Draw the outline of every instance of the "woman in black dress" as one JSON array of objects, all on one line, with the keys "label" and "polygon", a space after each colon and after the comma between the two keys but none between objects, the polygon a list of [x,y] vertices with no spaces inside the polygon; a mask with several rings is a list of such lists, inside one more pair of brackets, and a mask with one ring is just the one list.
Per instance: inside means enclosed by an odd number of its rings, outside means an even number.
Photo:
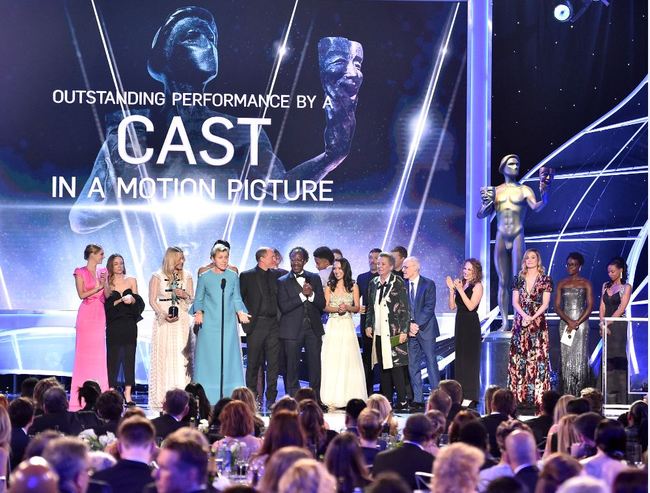
[{"label": "woman in black dress", "polygon": [[481,331],[479,318],[477,312],[483,293],[482,278],[482,264],[476,259],[470,258],[465,260],[462,272],[462,280],[456,279],[452,281],[451,277],[447,276],[446,283],[449,289],[449,308],[457,311],[455,322],[455,379],[462,385],[464,398],[478,401],[480,389],[479,375],[480,369],[481,343]]},{"label": "woman in black dress", "polygon": [[605,318],[625,317],[625,312],[630,300],[632,288],[627,282],[627,266],[625,260],[620,257],[616,257],[608,263],[607,270],[610,281],[603,284],[601,300],[599,309],[601,336],[606,330],[607,336],[606,343],[607,372],[606,403],[627,404],[627,381],[628,377],[627,342],[628,323],[624,321],[617,321],[605,320]]},{"label": "woman in black dress", "polygon": [[131,390],[135,384],[135,359],[137,340],[137,322],[142,319],[141,314],[145,307],[144,302],[138,294],[136,278],[126,277],[123,257],[118,254],[112,254],[107,261],[108,281],[106,285],[105,296],[107,364],[109,387],[116,390],[118,384],[117,378],[120,366],[123,365],[124,385],[124,397],[127,404],[132,404]]}]

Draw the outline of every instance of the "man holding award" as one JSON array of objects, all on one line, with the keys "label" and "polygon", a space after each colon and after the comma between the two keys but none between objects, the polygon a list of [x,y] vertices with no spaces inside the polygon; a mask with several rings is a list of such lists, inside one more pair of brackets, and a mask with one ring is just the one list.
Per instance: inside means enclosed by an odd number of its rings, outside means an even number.
[{"label": "man holding award", "polygon": [[366,335],[373,338],[372,359],[372,365],[379,364],[381,369],[380,374],[380,392],[392,403],[393,391],[397,391],[397,401],[396,410],[407,410],[405,368],[408,364],[408,347],[407,340],[410,321],[408,297],[404,282],[401,278],[392,273],[394,259],[390,253],[383,252],[379,254],[378,267],[378,276],[371,280],[368,290],[366,320]]}]

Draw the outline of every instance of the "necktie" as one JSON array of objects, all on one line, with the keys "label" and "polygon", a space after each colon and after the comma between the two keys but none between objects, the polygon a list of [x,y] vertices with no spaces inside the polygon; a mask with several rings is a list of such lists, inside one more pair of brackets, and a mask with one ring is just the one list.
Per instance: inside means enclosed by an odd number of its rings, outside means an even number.
[{"label": "necktie", "polygon": [[411,317],[413,320],[414,316],[415,296],[415,286],[413,282],[409,283],[410,291],[410,307]]}]

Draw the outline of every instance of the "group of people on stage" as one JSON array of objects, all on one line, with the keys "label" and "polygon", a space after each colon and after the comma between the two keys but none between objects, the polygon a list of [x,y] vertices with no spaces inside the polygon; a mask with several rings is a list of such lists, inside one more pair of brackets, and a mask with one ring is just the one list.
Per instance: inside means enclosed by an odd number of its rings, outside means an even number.
[{"label": "group of people on stage", "polygon": [[[432,389],[439,383],[436,338],[440,335],[435,313],[436,289],[434,281],[421,275],[420,261],[400,246],[387,253],[375,248],[368,253],[369,270],[354,279],[349,261],[328,247],[319,247],[312,253],[319,273],[304,270],[310,254],[300,246],[289,252],[290,272],[280,268],[281,254],[271,247],[260,247],[255,254],[257,266],[240,274],[229,262],[230,244],[220,239],[210,251],[211,263],[199,269],[196,292],[192,275],[184,268],[185,256],[179,247],[168,247],[160,269],[152,275],[149,285],[149,304],[154,311],[149,378],[149,406],[161,410],[166,390],[193,382],[202,384],[211,403],[245,384],[260,399],[265,387],[267,407],[277,399],[277,375],[283,374],[286,391],[291,396],[299,389],[299,365],[304,347],[309,382],[321,407],[342,408],[352,398],[364,399],[372,393],[374,368],[379,365],[381,393],[391,401],[396,393],[396,410],[420,410],[424,408],[421,368],[426,368]],[[130,401],[134,378],[137,324],[145,307],[134,278],[127,276],[123,257],[117,254],[109,256],[106,269],[101,266],[105,252],[97,245],[87,245],[84,255],[88,265],[75,270],[77,292],[82,300],[77,319],[77,336],[71,399],[74,408],[77,383],[96,378],[102,388],[116,388],[119,368],[123,366],[125,400]],[[550,304],[553,281],[545,273],[539,251],[529,248],[513,284],[514,321],[508,369],[508,385],[520,403],[541,406],[541,395],[550,388],[549,334],[545,314]],[[566,263],[569,276],[559,282],[555,301],[562,337],[562,379],[565,392],[574,392],[588,384],[587,326],[593,303],[591,283],[579,275],[585,259],[578,253],[570,253]],[[462,385],[466,399],[478,400],[480,391],[481,331],[477,310],[483,295],[482,267],[478,259],[465,259],[459,279],[446,278],[449,308],[456,311],[455,334],[455,377]],[[626,282],[626,264],[617,257],[608,264],[609,282],[603,286],[599,313],[603,332],[607,333],[607,388],[615,403],[627,401],[626,322],[604,320],[624,316],[632,288]],[[247,362],[245,372],[237,323],[247,335]],[[361,353],[352,315],[361,314]]]}]

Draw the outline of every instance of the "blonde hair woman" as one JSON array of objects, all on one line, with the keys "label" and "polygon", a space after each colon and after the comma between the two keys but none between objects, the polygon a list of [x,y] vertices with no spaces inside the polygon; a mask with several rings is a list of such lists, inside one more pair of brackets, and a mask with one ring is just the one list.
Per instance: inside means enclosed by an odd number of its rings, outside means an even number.
[{"label": "blonde hair woman", "polygon": [[391,405],[387,398],[382,394],[372,394],[367,401],[367,408],[374,409],[379,412],[382,424],[382,433],[388,433],[393,436],[397,435],[398,424],[396,419],[394,418]]},{"label": "blonde hair woman", "polygon": [[550,389],[549,336],[545,314],[550,302],[553,283],[550,277],[546,276],[539,250],[529,249],[524,253],[521,271],[514,280],[512,298],[515,315],[511,341],[508,374],[508,388],[513,391],[519,403],[540,409],[544,392]]},{"label": "blonde hair woman", "polygon": [[568,414],[560,419],[558,426],[558,446],[557,451],[561,453],[570,455],[572,445],[579,442],[580,438],[575,426],[575,422],[578,416],[575,414]]},{"label": "blonde hair woman", "polygon": [[295,464],[290,467],[282,476],[279,482],[278,489],[279,493],[302,493],[306,492],[315,493],[330,493],[336,491],[336,483],[335,479],[327,470],[323,464],[313,459],[299,459]]},{"label": "blonde hair woman", "polygon": [[569,394],[565,394],[557,401],[553,413],[553,424],[549,429],[547,436],[544,454],[544,457],[548,456],[555,451],[552,446],[555,439],[553,437],[557,435],[559,424],[561,419],[568,414],[567,407],[568,402],[576,398],[574,396]]},{"label": "blonde hair woman", "polygon": [[188,341],[190,326],[190,318],[188,312],[194,296],[194,290],[192,276],[184,267],[185,258],[182,250],[178,247],[168,247],[165,253],[161,268],[152,275],[149,285],[149,303],[155,314],[151,340],[151,359],[149,381],[149,407],[156,411],[161,410],[166,391],[173,388],[184,388],[190,380],[188,372],[188,360],[183,355],[183,351]]},{"label": "blonde hair woman", "polygon": [[433,471],[434,476],[431,487],[431,493],[475,493],[479,480],[479,471],[484,461],[484,454],[476,448],[459,442],[450,445],[441,450],[438,454],[434,462]]}]

